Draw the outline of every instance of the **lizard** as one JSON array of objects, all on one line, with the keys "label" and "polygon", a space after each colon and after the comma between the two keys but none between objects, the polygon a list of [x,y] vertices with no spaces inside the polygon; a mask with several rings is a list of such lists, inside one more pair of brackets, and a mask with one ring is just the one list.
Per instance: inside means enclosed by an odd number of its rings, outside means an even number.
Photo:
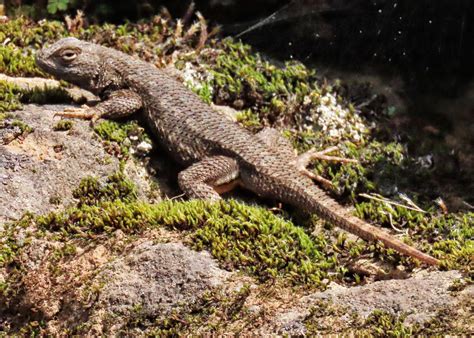
[{"label": "lizard", "polygon": [[407,244],[379,228],[353,215],[316,184],[305,168],[310,161],[319,155],[314,150],[297,156],[290,143],[276,129],[266,128],[254,134],[201,100],[199,96],[165,71],[135,57],[107,47],[69,37],[60,39],[50,46],[43,47],[36,55],[36,62],[39,68],[59,79],[69,82],[93,93],[102,99],[97,105],[85,108],[82,112],[62,112],[61,116],[84,118],[95,121],[99,118],[122,118],[138,112],[142,114],[145,122],[160,145],[179,163],[185,168],[178,175],[178,185],[188,198],[214,200],[221,199],[220,193],[238,184],[260,196],[290,204],[310,214],[314,213],[329,222],[367,241],[380,241],[386,246],[429,265],[439,265],[437,259]]}]

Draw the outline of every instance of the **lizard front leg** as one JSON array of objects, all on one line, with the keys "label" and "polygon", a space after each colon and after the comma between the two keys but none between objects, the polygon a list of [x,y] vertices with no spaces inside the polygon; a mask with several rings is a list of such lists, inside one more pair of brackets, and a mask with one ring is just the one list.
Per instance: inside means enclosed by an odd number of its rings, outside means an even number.
[{"label": "lizard front leg", "polygon": [[128,116],[139,110],[143,105],[141,97],[133,91],[126,89],[118,90],[111,93],[107,96],[106,100],[102,101],[95,106],[91,107],[86,106],[81,108],[69,108],[64,110],[64,112],[58,113],[56,115],[64,117],[90,119],[93,124],[100,118],[103,117],[114,119]]},{"label": "lizard front leg", "polygon": [[[190,198],[213,200],[220,200],[219,192],[227,190],[229,182],[235,182],[239,174],[239,169],[237,161],[232,158],[224,156],[211,156],[213,157],[208,157],[192,165],[178,174],[178,182],[180,187],[186,195]],[[224,186],[224,190],[218,188]]]}]

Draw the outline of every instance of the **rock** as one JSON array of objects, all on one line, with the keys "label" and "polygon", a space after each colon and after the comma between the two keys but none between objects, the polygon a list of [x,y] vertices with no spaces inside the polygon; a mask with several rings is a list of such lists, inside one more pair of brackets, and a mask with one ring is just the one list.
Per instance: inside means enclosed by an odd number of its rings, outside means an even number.
[{"label": "rock", "polygon": [[[48,79],[36,77],[11,77],[0,73],[0,81],[6,81],[11,83],[22,89],[26,90],[39,89],[49,88],[51,89],[60,87],[60,82],[56,80],[52,79]],[[89,101],[98,99],[97,97],[90,92],[76,87],[71,88],[64,88],[75,101],[79,101],[85,99]]]},{"label": "rock", "polygon": [[[347,287],[332,283],[328,290],[311,294],[302,298],[298,306],[279,315],[276,320],[279,324],[281,333],[292,334],[302,334],[302,325],[310,315],[310,309],[322,301],[345,311],[333,311],[329,317],[340,325],[346,325],[350,326],[351,314],[356,314],[360,319],[364,320],[377,309],[397,316],[406,315],[404,325],[422,324],[438,316],[440,310],[454,308],[467,299],[472,299],[474,295],[474,289],[472,285],[468,287],[459,294],[451,292],[450,288],[455,280],[462,279],[462,274],[458,271],[421,271],[410,278],[399,280],[384,280],[361,286]],[[338,332],[335,328],[333,332]]]},{"label": "rock", "polygon": [[92,321],[101,322],[97,317],[103,318],[113,314],[115,330],[119,328],[120,317],[124,322],[135,316],[146,318],[162,318],[170,314],[173,309],[191,304],[205,293],[222,284],[231,274],[219,268],[215,260],[206,252],[196,252],[186,247],[181,243],[161,243],[155,244],[151,241],[146,241],[135,248],[126,255],[104,265],[92,284],[105,285],[101,290],[93,310]]},{"label": "rock", "polygon": [[451,293],[449,289],[454,280],[462,277],[459,271],[446,271],[448,272],[436,271],[432,272],[422,271],[411,278],[400,280],[389,280],[376,282],[366,285],[348,288],[335,284],[324,292],[314,294],[307,297],[303,301],[311,303],[318,299],[325,300],[329,300],[335,304],[345,306],[357,313],[360,317],[365,318],[375,310],[382,310],[397,315],[405,313],[409,314],[406,319],[406,324],[411,324],[415,322],[422,323],[433,317],[442,306],[448,306],[455,305],[456,299]]},{"label": "rock", "polygon": [[[0,203],[0,224],[10,220],[18,219],[24,212],[29,211],[39,214],[62,208],[72,203],[72,190],[77,187],[81,179],[89,175],[103,178],[118,170],[120,160],[107,154],[101,142],[95,135],[87,121],[75,119],[72,129],[68,131],[53,131],[53,126],[60,120],[53,114],[64,110],[65,105],[25,105],[22,110],[10,113],[13,119],[17,119],[34,129],[23,139],[16,139],[6,145],[0,145],[0,195],[2,199]],[[149,180],[144,179],[146,169],[132,161],[127,161],[126,168],[127,174],[137,185],[140,192],[150,191]]]}]

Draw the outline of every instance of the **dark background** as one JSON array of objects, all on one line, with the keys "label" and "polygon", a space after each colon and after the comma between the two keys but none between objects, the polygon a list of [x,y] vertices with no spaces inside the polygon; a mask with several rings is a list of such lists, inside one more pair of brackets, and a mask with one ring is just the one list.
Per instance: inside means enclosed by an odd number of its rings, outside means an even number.
[{"label": "dark background", "polygon": [[[195,7],[214,25],[221,24],[223,33],[234,36],[255,25],[259,26],[240,37],[245,41],[272,57],[283,60],[293,57],[307,63],[317,62],[352,71],[359,71],[375,67],[378,71],[402,76],[409,89],[422,93],[434,92],[444,96],[456,95],[473,77],[474,51],[473,44],[474,0],[310,0],[196,0]],[[124,1],[86,1],[70,0],[68,12],[73,15],[78,8],[84,10],[88,19],[97,22],[105,21],[119,23],[129,20],[134,21],[157,14],[164,6],[176,17],[181,17],[192,2],[172,0]],[[47,0],[31,2],[46,5]]]},{"label": "dark background", "polygon": [[[195,9],[201,12],[211,25],[221,25],[222,34],[237,37],[250,44],[265,56],[277,62],[294,58],[323,71],[330,69],[338,74],[347,72],[364,74],[368,73],[401,78],[403,85],[398,89],[415,104],[417,112],[421,114],[433,111],[432,104],[436,98],[456,98],[465,94],[466,89],[472,82],[474,70],[474,0],[259,0],[196,0]],[[83,10],[88,21],[121,23],[127,20],[134,21],[158,14],[164,6],[177,18],[184,16],[192,1],[163,0],[125,1],[59,0],[68,2],[68,10],[52,15],[46,11],[48,0],[27,1],[6,0],[7,11],[13,12],[31,6],[35,10],[28,13],[38,18],[49,17],[63,18],[65,14],[74,15],[78,9]]]}]

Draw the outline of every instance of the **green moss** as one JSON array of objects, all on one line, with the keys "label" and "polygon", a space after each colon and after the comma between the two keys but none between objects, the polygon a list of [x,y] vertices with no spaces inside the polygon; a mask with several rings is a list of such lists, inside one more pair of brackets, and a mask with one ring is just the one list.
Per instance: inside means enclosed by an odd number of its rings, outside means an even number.
[{"label": "green moss", "polygon": [[136,122],[124,123],[115,122],[115,121],[106,120],[101,122],[94,126],[94,130],[103,140],[116,142],[121,144],[128,136],[130,131],[136,128],[137,126]]},{"label": "green moss", "polygon": [[12,76],[38,76],[45,75],[36,67],[33,52],[32,50],[24,50],[10,44],[6,45],[0,45],[0,72]]},{"label": "green moss", "polygon": [[240,111],[236,116],[237,122],[238,122],[244,126],[249,129],[256,129],[260,127],[261,127],[261,122],[258,115],[255,113],[250,109],[245,109],[247,110]]},{"label": "green moss", "polygon": [[449,269],[457,268],[470,270],[474,253],[474,229],[472,226],[474,223],[474,213],[467,213],[437,214],[434,212],[427,214],[407,209],[402,207],[390,205],[375,201],[363,202],[356,205],[357,215],[362,218],[370,219],[382,225],[395,227],[408,230],[412,241],[416,241],[423,250],[438,258],[442,259],[443,267]]},{"label": "green moss", "polygon": [[53,128],[53,130],[58,131],[66,131],[70,130],[73,126],[74,123],[70,120],[59,120]]},{"label": "green moss", "polygon": [[73,192],[73,197],[79,199],[79,205],[94,205],[102,202],[120,200],[124,202],[131,202],[136,200],[137,196],[136,188],[133,182],[127,179],[124,174],[120,172],[116,172],[108,177],[103,185],[95,177],[87,177],[82,180],[77,188]]},{"label": "green moss", "polygon": [[135,24],[127,23],[120,25],[105,24],[101,25],[91,25],[86,29],[82,28],[73,33],[68,32],[64,23],[57,21],[42,21],[38,23],[24,17],[8,20],[0,26],[0,41],[9,41],[6,45],[0,46],[0,72],[16,76],[46,76],[36,66],[34,62],[34,55],[35,51],[63,37],[72,36],[85,40],[92,40],[100,44],[112,47],[130,54],[136,54],[150,62],[164,64],[160,61],[164,56],[172,54],[178,47],[182,50],[193,50],[200,42],[195,37],[200,34],[200,28],[188,31],[186,26],[179,35],[175,33],[176,22],[169,20],[163,20],[158,17]]},{"label": "green moss", "polygon": [[404,325],[404,321],[406,316],[395,316],[384,311],[376,310],[371,313],[367,319],[364,324],[365,327],[364,334],[368,334],[372,336],[379,337],[407,337],[412,336],[413,332],[412,328]]},{"label": "green moss", "polygon": [[26,90],[22,90],[21,95],[21,102],[24,103],[47,104],[51,104],[72,103],[73,100],[69,93],[62,87],[49,87],[45,86],[44,88],[37,88]]},{"label": "green moss", "polygon": [[71,237],[93,238],[95,234],[111,232],[120,229],[128,234],[137,234],[147,229],[161,226],[186,231],[189,238],[189,245],[198,250],[205,248],[226,267],[243,270],[264,280],[271,278],[281,277],[296,284],[321,285],[323,279],[328,277],[327,272],[336,265],[336,257],[322,254],[327,246],[323,238],[308,234],[301,228],[261,207],[249,206],[233,200],[213,203],[200,200],[194,200],[185,202],[173,201],[165,201],[155,205],[143,202],[136,201],[136,190],[133,184],[120,173],[112,174],[103,184],[91,177],[85,178],[73,194],[79,201],[78,205],[61,212],[53,212],[43,216],[25,218],[20,222],[8,225],[2,235],[3,241],[0,248],[0,262],[5,265],[13,261],[20,247],[14,238],[14,234],[18,227],[25,228],[33,224],[39,229],[35,234],[42,237],[46,231],[58,234],[57,240],[66,241]]},{"label": "green moss", "polygon": [[[66,103],[72,102],[72,98],[65,89],[61,87],[55,88],[51,88],[47,87],[43,88],[25,89],[21,89],[10,82],[4,80],[0,80],[0,113],[16,110],[21,108],[23,103],[49,104]],[[0,121],[4,119],[6,115],[2,115]]]},{"label": "green moss", "polygon": [[[201,67],[196,70],[209,72],[213,75],[205,78],[195,89],[203,99],[221,104],[225,103],[242,110],[237,119],[248,128],[256,130],[265,125],[284,126],[288,137],[300,152],[312,147],[322,148],[335,143],[312,119],[312,112],[324,103],[322,99],[327,92],[334,94],[339,104],[352,116],[356,113],[352,104],[336,94],[344,87],[338,83],[333,87],[317,81],[315,72],[296,62],[286,63],[284,67],[278,67],[266,61],[244,44],[228,39],[221,42],[210,42],[215,51],[199,54],[193,49],[197,39],[183,37],[186,33],[177,34],[174,21],[155,19],[138,24],[128,23],[118,26],[106,24],[102,26],[92,25],[85,29],[79,29],[74,35],[82,39],[91,40],[133,54],[156,64],[164,64],[170,55],[178,50],[178,64],[189,61],[196,61]],[[455,235],[443,228],[442,223],[457,224],[448,217],[438,217],[432,207],[429,214],[406,213],[403,209],[387,210],[368,203],[357,195],[362,192],[374,192],[390,197],[398,191],[411,191],[432,174],[420,168],[401,142],[393,142],[394,137],[380,133],[369,135],[363,135],[359,142],[351,142],[345,134],[339,143],[342,155],[361,160],[360,164],[343,165],[324,162],[315,163],[311,169],[331,180],[343,201],[350,201],[356,204],[360,216],[388,227],[392,221],[396,227],[408,222],[410,237],[420,247],[443,259],[446,267],[458,266],[465,267],[472,252],[472,242],[466,239],[469,233],[464,230]],[[31,51],[68,34],[63,24],[58,22],[43,22],[39,24],[23,18],[8,21],[0,27],[0,41],[10,40],[4,48],[3,66],[7,71],[16,67],[18,75],[25,74],[34,75],[37,70],[33,69]],[[111,151],[121,156],[128,155],[131,135],[142,135],[136,123],[120,123],[107,121],[95,126],[95,132],[110,145]],[[341,239],[350,255],[356,255],[364,250],[380,252],[380,248],[374,245],[350,244]],[[469,218],[463,224],[471,221],[472,216],[460,214],[453,215],[453,218]],[[430,197],[421,198],[424,208],[431,203]],[[17,102],[17,93],[13,92],[7,102]],[[415,191],[409,196],[418,202],[419,193]],[[381,120],[370,121],[382,127]]]},{"label": "green moss", "polygon": [[24,135],[32,132],[33,130],[34,129],[27,124],[20,120],[14,119],[11,124],[14,127],[18,127],[20,130],[22,135]]},{"label": "green moss", "polygon": [[[0,267],[3,268],[10,264],[14,261],[19,250],[23,247],[29,243],[29,231],[27,231],[28,228],[34,220],[34,216],[30,213],[26,213],[21,219],[13,223],[4,224],[1,232],[0,251]],[[27,233],[22,240],[18,240],[16,236],[20,233]]]},{"label": "green moss", "polygon": [[11,114],[5,113],[0,113],[0,123],[2,123],[7,119],[11,117]]},{"label": "green moss", "polygon": [[0,122],[8,116],[6,114],[2,114],[7,111],[11,111],[16,110],[21,108],[20,95],[20,89],[16,86],[4,80],[0,80],[0,115],[1,113]]},{"label": "green moss", "polygon": [[248,285],[245,285],[238,290],[227,294],[219,290],[214,289],[207,292],[191,304],[178,307],[164,317],[152,318],[142,313],[142,305],[135,306],[128,322],[125,328],[121,330],[120,335],[130,336],[134,329],[139,328],[148,336],[186,336],[195,334],[197,332],[208,334],[218,334],[222,332],[231,333],[238,333],[235,327],[229,331],[227,327],[238,321],[244,321],[243,326],[250,324],[244,322],[253,320],[244,304],[250,294],[250,289]]},{"label": "green moss", "polygon": [[[322,279],[327,277],[326,271],[337,263],[334,257],[325,257],[322,252],[326,245],[322,238],[309,236],[302,229],[262,208],[244,205],[235,201],[212,203],[201,201],[178,202],[168,201],[153,205],[141,202],[125,203],[119,200],[92,205],[85,203],[80,207],[70,209],[62,213],[54,213],[38,217],[37,225],[45,229],[79,235],[112,231],[118,229],[130,234],[140,232],[147,228],[161,226],[190,231],[192,246],[197,249],[209,249],[213,256],[226,266],[244,270],[263,279],[278,277],[284,277],[296,283],[320,284]],[[98,190],[94,183],[92,189],[88,186],[85,190]]]},{"label": "green moss", "polygon": [[210,83],[214,91],[214,101],[220,104],[234,105],[238,109],[251,107],[259,115],[260,119],[274,121],[285,117],[290,118],[290,111],[286,104],[290,98],[300,104],[301,104],[305,96],[318,88],[315,82],[315,73],[298,62],[287,62],[284,68],[279,68],[265,61],[258,55],[252,53],[249,46],[226,38],[218,46],[220,51],[217,58],[207,60],[213,76]]},{"label": "green moss", "polygon": [[8,39],[10,43],[20,47],[27,47],[32,46],[38,48],[42,47],[46,41],[55,41],[66,34],[66,29],[64,24],[57,21],[48,21],[44,20],[39,23],[25,17],[17,17],[19,18],[12,19],[5,22],[0,26],[0,40],[4,41]]},{"label": "green moss", "polygon": [[112,143],[118,144],[120,149],[118,155],[119,157],[128,156],[131,144],[130,137],[132,136],[136,139],[136,143],[144,141],[151,144],[150,138],[138,124],[136,121],[131,121],[123,123],[107,120],[94,125],[94,130],[100,138],[106,142],[106,147]]}]

